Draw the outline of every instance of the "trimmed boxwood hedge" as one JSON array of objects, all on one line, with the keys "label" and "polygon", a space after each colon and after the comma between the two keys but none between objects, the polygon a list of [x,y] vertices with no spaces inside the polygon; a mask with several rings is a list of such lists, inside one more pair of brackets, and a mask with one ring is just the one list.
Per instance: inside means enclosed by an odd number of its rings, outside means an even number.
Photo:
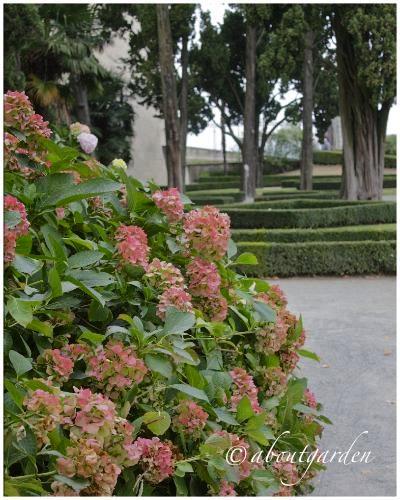
[{"label": "trimmed boxwood hedge", "polygon": [[319,199],[297,198],[294,197],[290,199],[259,201],[252,203],[238,203],[229,205],[227,208],[254,209],[260,210],[269,209],[292,209],[315,208],[326,208],[330,207],[360,205],[375,203],[368,200],[352,201],[337,199]]},{"label": "trimmed boxwood hedge", "polygon": [[279,191],[272,193],[265,194],[256,197],[256,201],[263,201],[280,200],[297,198],[318,199],[338,199],[339,195],[338,191],[331,191],[327,190],[323,191],[306,191],[292,190],[294,191],[280,193]]},{"label": "trimmed boxwood hedge", "polygon": [[352,226],[327,228],[305,229],[236,229],[232,230],[232,238],[237,242],[260,242],[271,243],[275,242],[288,243],[296,243],[310,241],[357,241],[368,240],[375,241],[396,239],[396,224],[374,224],[376,225]]},{"label": "trimmed boxwood hedge", "polygon": [[233,228],[300,228],[327,227],[395,222],[396,218],[396,204],[393,202],[370,202],[353,205],[339,206],[327,208],[283,209],[255,209],[233,208],[224,208],[224,211],[231,217],[231,224]]},{"label": "trimmed boxwood hedge", "polygon": [[[342,151],[314,151],[313,156],[313,163],[323,165],[338,165],[336,164],[343,165],[343,156]],[[396,155],[384,155],[384,164],[385,168],[396,168]]]},{"label": "trimmed boxwood hedge", "polygon": [[[337,180],[333,179],[332,180],[328,179],[321,180],[317,178],[314,178],[313,183],[313,190],[339,190],[341,187],[341,180]],[[396,188],[396,176],[385,176],[383,183],[383,188]],[[299,188],[300,184],[298,180],[293,180],[291,179],[287,180],[285,179],[281,181],[281,186],[285,188]]]},{"label": "trimmed boxwood hedge", "polygon": [[214,196],[210,195],[210,196],[195,197],[191,197],[191,199],[195,205],[219,205],[230,204],[236,202],[235,197],[231,196]]},{"label": "trimmed boxwood hedge", "polygon": [[340,242],[315,242],[293,243],[238,243],[239,252],[251,252],[257,256],[258,265],[246,265],[240,266],[240,272],[252,276],[262,277],[271,276],[278,276],[282,277],[304,275],[388,274],[394,274],[396,270],[396,241],[342,241]]}]

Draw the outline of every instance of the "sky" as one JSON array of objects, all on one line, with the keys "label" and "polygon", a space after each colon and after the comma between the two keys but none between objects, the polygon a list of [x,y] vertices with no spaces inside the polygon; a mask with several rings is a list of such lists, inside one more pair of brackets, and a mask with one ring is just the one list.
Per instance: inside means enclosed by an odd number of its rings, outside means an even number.
[{"label": "sky", "polygon": [[[221,149],[221,133],[219,128],[211,122],[207,128],[198,135],[189,134],[188,139],[188,146],[193,147],[199,147],[211,149]],[[228,7],[228,2],[220,2],[213,0],[199,2],[202,10],[209,10],[211,15],[211,19],[214,24],[222,22],[225,9]],[[400,105],[394,105],[389,114],[387,134],[396,134],[398,130],[398,125],[400,122]],[[227,150],[236,150],[237,147],[233,139],[227,136]],[[287,95],[283,101],[283,102],[287,102],[293,98],[293,92],[291,95]],[[215,112],[217,123],[219,118],[219,113]]]}]

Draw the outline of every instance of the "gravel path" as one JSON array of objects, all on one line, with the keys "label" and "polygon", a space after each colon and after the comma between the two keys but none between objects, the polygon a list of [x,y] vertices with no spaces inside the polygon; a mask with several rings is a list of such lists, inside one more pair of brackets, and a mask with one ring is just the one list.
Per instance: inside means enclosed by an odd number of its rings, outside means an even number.
[{"label": "gravel path", "polygon": [[360,463],[345,465],[335,462],[328,465],[327,471],[321,473],[315,481],[315,496],[396,496],[396,374],[395,349],[396,321],[395,308],[396,286],[394,277],[358,277],[354,278],[297,278],[277,280],[288,298],[290,311],[303,314],[304,326],[308,333],[306,348],[320,354],[321,364],[302,357],[300,374],[307,376],[318,400],[324,404],[324,414],[333,421],[334,426],[326,426],[321,444],[321,449],[346,451],[357,436],[366,429],[369,433],[361,437],[354,449],[364,452],[370,450],[374,460],[370,464]]}]

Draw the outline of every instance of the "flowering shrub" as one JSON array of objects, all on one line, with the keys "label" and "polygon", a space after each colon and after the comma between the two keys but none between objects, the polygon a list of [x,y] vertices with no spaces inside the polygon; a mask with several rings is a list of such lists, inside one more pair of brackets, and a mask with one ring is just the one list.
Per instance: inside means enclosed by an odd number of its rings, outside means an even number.
[{"label": "flowering shrub", "polygon": [[[253,462],[250,456],[271,446],[274,453],[303,449],[316,450],[323,423],[329,423],[306,383],[295,371],[299,356],[317,357],[303,348],[305,337],[301,320],[289,313],[282,291],[262,280],[247,278],[236,273],[235,266],[255,258],[244,254],[236,259],[236,247],[230,239],[229,217],[213,207],[195,209],[173,189],[165,191],[150,183],[147,187],[129,177],[120,159],[105,167],[77,147],[76,138],[89,132],[79,124],[71,125],[71,144],[51,141],[48,125],[35,115],[26,95],[9,91],[5,98],[5,300],[5,490],[7,495],[66,496],[274,495],[307,494],[311,481],[321,464]],[[232,446],[240,447],[244,456],[234,466],[224,459]],[[275,441],[285,429],[292,433],[283,442]]]}]

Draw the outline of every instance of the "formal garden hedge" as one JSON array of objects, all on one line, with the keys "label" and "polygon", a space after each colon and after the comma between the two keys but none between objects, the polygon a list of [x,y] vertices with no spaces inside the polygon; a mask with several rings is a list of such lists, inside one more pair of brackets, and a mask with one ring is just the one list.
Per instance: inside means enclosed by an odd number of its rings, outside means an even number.
[{"label": "formal garden hedge", "polygon": [[390,241],[312,241],[314,242],[291,243],[238,242],[238,247],[240,251],[253,253],[257,258],[259,264],[252,266],[248,265],[239,267],[241,271],[249,276],[256,276],[260,277],[275,276],[283,277],[305,275],[342,275],[365,274],[396,274],[396,241]]},{"label": "formal garden hedge", "polygon": [[[341,186],[341,180],[329,179],[321,179],[317,177],[314,177],[313,182],[313,190],[340,190]],[[284,188],[299,188],[300,184],[299,180],[287,179],[283,179],[280,184]],[[396,176],[385,176],[383,182],[383,188],[396,188]]]},{"label": "formal garden hedge", "polygon": [[[4,487],[6,496],[232,496],[307,495],[312,489],[310,482],[323,467],[317,458],[322,426],[329,423],[304,379],[293,373],[300,355],[319,360],[315,354],[303,348],[305,337],[301,319],[288,312],[283,291],[263,280],[243,277],[235,271],[238,266],[255,261],[255,256],[247,253],[237,256],[237,247],[230,237],[230,219],[214,207],[195,209],[176,189],[162,190],[154,184],[144,185],[127,175],[125,162],[118,158],[105,167],[91,155],[98,141],[87,126],[74,122],[61,140],[34,111],[25,93],[8,92],[5,97],[5,151],[4,246],[5,275],[4,356],[5,384],[4,417]],[[314,460],[277,460],[281,450],[291,454],[305,449]],[[250,461],[258,451],[272,448],[276,459]],[[240,448],[234,457],[236,465],[224,460],[232,446]],[[278,448],[275,441],[286,429],[290,433]]]},{"label": "formal garden hedge", "polygon": [[372,241],[387,240],[396,240],[396,224],[377,224],[373,225],[352,226],[325,228],[303,229],[234,229],[232,232],[233,239],[237,242],[259,242],[272,243],[276,242],[287,243],[297,243],[309,241],[357,241],[368,240]]},{"label": "formal garden hedge", "polygon": [[[343,165],[343,156],[342,151],[314,151],[313,156],[313,163],[317,165]],[[396,155],[385,155],[384,160],[384,164],[385,168],[396,168]]]},{"label": "formal garden hedge", "polygon": [[364,224],[393,223],[396,219],[396,204],[393,202],[372,202],[327,208],[286,209],[224,208],[224,212],[229,214],[233,228],[303,228],[326,227],[343,226]]}]

